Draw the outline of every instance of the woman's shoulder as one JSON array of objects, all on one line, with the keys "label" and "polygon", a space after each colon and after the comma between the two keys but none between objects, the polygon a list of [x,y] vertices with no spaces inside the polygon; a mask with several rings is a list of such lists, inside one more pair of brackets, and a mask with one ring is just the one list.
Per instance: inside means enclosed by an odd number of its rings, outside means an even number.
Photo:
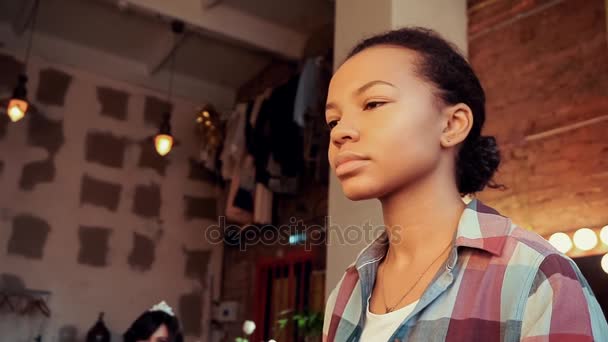
[{"label": "woman's shoulder", "polygon": [[[535,282],[540,278],[546,279],[552,276],[564,278],[574,279],[585,282],[577,265],[571,258],[559,251],[544,238],[535,232],[525,229],[513,224],[510,233],[507,238],[503,252],[500,258],[503,259],[508,268],[515,269],[526,270],[527,277],[530,281]],[[515,277],[520,279],[517,281],[521,286],[521,278],[519,277],[524,275],[520,272],[511,272]]]},{"label": "woman's shoulder", "polygon": [[530,249],[542,256],[546,256],[554,254],[564,255],[560,252],[547,240],[534,231],[525,229],[515,224],[512,224],[511,231],[509,237],[517,243]]}]

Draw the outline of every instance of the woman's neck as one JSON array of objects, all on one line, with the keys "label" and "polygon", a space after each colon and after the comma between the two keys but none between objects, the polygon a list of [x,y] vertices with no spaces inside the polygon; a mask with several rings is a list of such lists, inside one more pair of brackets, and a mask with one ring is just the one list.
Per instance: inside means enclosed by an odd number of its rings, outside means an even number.
[{"label": "woman's neck", "polygon": [[431,176],[417,181],[416,183],[400,191],[380,199],[382,206],[385,226],[390,239],[389,246],[391,251],[386,261],[390,264],[399,267],[405,267],[419,258],[423,260],[437,256],[452,241],[465,205],[457,189],[455,184],[446,184],[445,177],[435,177]]}]

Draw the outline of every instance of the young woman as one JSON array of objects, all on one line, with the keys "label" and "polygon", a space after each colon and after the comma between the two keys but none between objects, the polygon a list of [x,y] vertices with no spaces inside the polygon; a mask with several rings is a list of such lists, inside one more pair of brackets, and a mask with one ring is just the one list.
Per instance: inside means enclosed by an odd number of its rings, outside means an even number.
[{"label": "young woman", "polygon": [[608,341],[608,327],[594,295],[574,262],[557,251],[540,236],[517,227],[510,220],[475,199],[466,206],[461,197],[473,194],[488,186],[497,187],[491,180],[501,160],[494,138],[481,135],[485,117],[485,95],[478,79],[465,59],[448,43],[432,31],[420,28],[404,28],[369,38],[357,45],[331,79],[327,102],[326,119],[331,131],[329,159],[347,197],[352,200],[376,198],[381,202],[386,229],[383,235],[363,250],[329,296],[324,325],[324,341]]},{"label": "young woman", "polygon": [[179,323],[171,308],[163,301],[152,308],[148,311],[143,313],[135,320],[127,331],[123,334],[124,342],[183,342],[183,338],[180,330]]}]

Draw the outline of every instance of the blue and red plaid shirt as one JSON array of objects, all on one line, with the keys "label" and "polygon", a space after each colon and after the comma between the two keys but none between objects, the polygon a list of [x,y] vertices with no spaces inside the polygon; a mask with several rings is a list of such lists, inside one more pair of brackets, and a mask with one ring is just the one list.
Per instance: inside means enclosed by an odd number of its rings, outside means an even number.
[{"label": "blue and red plaid shirt", "polygon": [[[574,262],[559,252],[544,239],[536,234],[517,227],[510,220],[474,199],[463,212],[456,234],[455,246],[445,264],[423,294],[415,308],[400,325],[389,341],[587,341],[608,342],[608,325],[600,307],[587,282]],[[379,263],[387,251],[387,236],[383,234],[360,253],[355,263],[348,268],[337,286],[331,293],[327,302],[323,334],[323,341],[359,341],[365,323],[367,304],[373,288]]]}]

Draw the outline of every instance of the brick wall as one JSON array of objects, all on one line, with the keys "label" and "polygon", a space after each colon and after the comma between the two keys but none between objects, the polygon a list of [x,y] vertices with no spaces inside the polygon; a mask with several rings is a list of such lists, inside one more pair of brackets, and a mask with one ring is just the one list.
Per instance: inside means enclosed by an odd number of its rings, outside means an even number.
[{"label": "brick wall", "polygon": [[608,139],[608,119],[590,125],[545,137],[536,135],[554,129],[608,115],[608,50],[606,26],[606,5],[604,0],[545,0],[489,1],[469,1],[469,58],[487,93],[487,120],[485,134],[497,136],[503,155],[503,162],[497,180],[508,187],[507,191],[485,191],[480,197],[511,217],[519,224],[544,234],[554,231],[608,224]]}]

